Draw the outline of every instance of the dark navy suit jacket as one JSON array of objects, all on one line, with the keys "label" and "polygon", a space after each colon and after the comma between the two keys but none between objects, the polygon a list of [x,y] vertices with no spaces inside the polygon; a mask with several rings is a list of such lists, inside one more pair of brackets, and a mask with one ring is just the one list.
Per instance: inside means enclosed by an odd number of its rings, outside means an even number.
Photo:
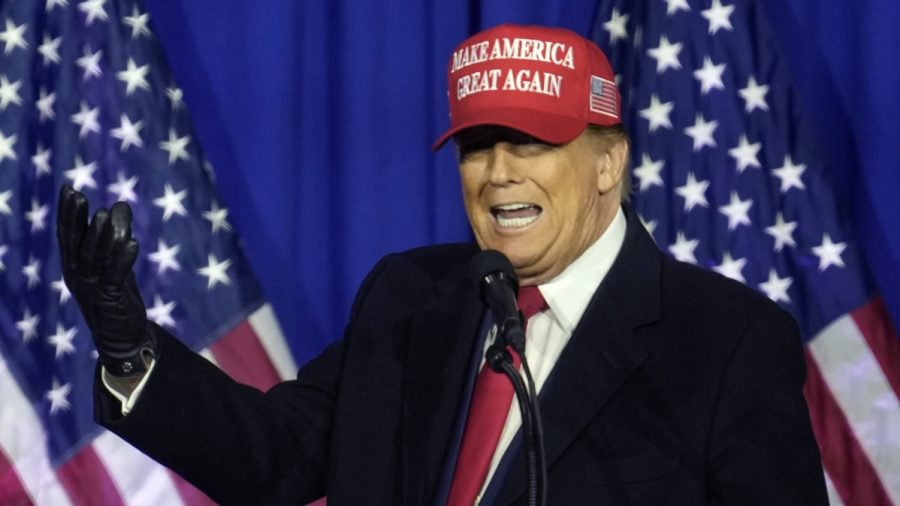
[{"label": "dark navy suit jacket", "polygon": [[[623,249],[595,294],[540,395],[549,469],[549,505],[738,505],[827,505],[820,459],[802,392],[805,370],[801,341],[794,319],[772,302],[740,284],[662,255],[629,206],[625,206],[628,225]],[[95,402],[98,421],[224,504],[301,504],[327,494],[329,505],[427,505],[440,496],[458,445],[458,427],[466,413],[476,357],[480,352],[484,309],[467,274],[468,261],[478,250],[473,244],[431,246],[383,258],[359,289],[343,338],[301,369],[296,380],[278,385],[265,394],[235,382],[162,330],[156,367],[133,411],[123,418],[118,402],[96,381]],[[489,493],[493,504],[522,504],[526,487],[522,451],[514,444]]]}]

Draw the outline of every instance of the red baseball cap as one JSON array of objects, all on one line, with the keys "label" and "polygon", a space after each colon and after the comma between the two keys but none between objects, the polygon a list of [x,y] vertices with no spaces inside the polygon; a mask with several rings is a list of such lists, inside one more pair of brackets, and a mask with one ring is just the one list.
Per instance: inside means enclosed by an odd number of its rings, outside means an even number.
[{"label": "red baseball cap", "polygon": [[621,99],[610,64],[600,49],[591,41],[566,29],[506,24],[485,30],[467,39],[453,51],[448,67],[448,94],[451,126],[435,143],[431,149],[437,150],[453,135],[468,127],[491,124],[513,128],[550,144],[564,144],[576,138],[589,125],[615,125],[621,122]]}]

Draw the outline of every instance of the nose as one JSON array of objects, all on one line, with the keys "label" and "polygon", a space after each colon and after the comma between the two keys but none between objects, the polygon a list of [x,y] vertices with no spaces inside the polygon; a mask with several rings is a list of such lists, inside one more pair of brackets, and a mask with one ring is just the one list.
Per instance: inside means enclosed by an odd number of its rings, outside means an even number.
[{"label": "nose", "polygon": [[502,186],[519,183],[523,178],[517,159],[513,152],[513,145],[505,142],[501,142],[494,145],[488,153],[487,168],[488,177],[491,184]]}]

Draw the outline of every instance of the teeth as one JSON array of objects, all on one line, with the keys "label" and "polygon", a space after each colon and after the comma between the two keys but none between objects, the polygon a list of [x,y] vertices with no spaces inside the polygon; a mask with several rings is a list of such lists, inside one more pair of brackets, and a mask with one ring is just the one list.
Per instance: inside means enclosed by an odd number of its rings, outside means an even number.
[{"label": "teeth", "polygon": [[528,225],[536,220],[538,216],[523,217],[511,218],[505,218],[501,216],[496,216],[497,223],[503,228],[520,228]]},{"label": "teeth", "polygon": [[494,209],[505,211],[514,211],[528,208],[533,206],[533,204],[521,203],[512,203],[510,204],[506,204],[495,206],[494,205]]}]

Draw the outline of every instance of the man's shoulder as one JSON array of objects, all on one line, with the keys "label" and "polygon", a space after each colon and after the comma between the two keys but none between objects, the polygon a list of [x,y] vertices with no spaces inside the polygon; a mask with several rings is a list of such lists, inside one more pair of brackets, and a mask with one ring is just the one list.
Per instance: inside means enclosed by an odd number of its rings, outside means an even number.
[{"label": "man's shoulder", "polygon": [[738,317],[764,314],[775,315],[788,315],[786,311],[766,296],[743,283],[713,271],[707,270],[695,265],[679,261],[664,255],[663,266],[663,297],[683,308],[689,308],[698,313],[724,313]]}]

